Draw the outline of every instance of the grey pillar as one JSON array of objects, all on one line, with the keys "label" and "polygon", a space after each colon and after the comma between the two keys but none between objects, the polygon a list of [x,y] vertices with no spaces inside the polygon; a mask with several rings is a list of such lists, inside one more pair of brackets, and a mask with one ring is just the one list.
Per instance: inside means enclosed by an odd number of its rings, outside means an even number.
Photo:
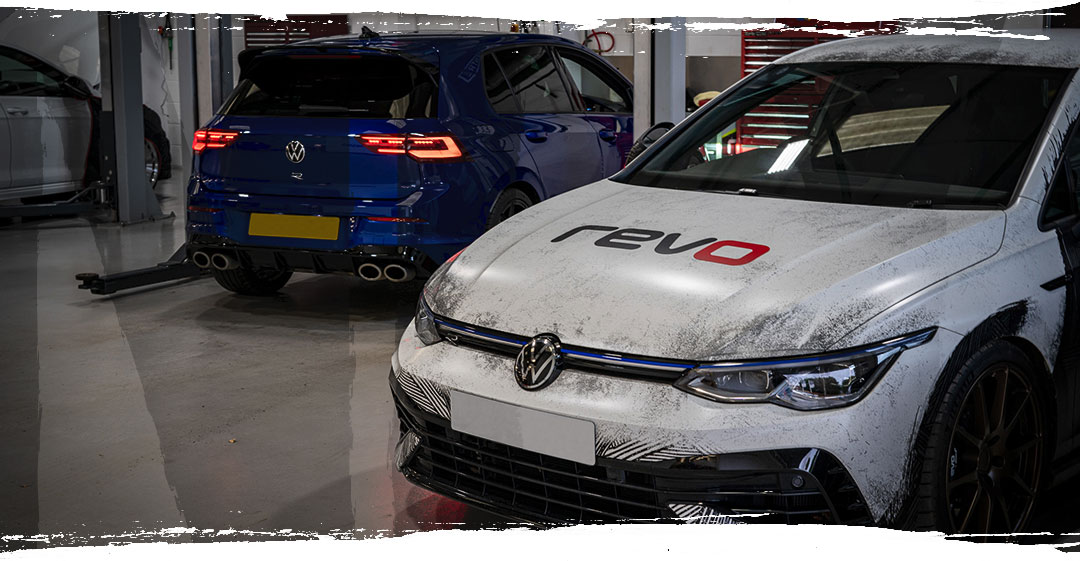
[{"label": "grey pillar", "polygon": [[222,15],[211,16],[209,20],[209,40],[210,72],[213,80],[212,91],[213,110],[217,111],[231,93],[233,88],[233,62],[231,26],[232,16]]},{"label": "grey pillar", "polygon": [[685,89],[686,85],[686,40],[685,17],[656,19],[657,24],[670,24],[671,29],[654,31],[652,76],[653,98],[653,123],[667,121],[678,123],[686,117]]},{"label": "grey pillar", "polygon": [[177,71],[179,79],[179,105],[180,113],[182,178],[191,172],[193,156],[191,149],[191,143],[196,129],[202,125],[198,112],[199,106],[197,95],[197,78],[195,66],[196,56],[195,46],[194,15],[174,15],[174,34],[177,52]]},{"label": "grey pillar", "polygon": [[104,157],[114,156],[115,168],[116,206],[120,223],[132,223],[162,217],[160,206],[146,178],[144,162],[140,16],[136,14],[112,15],[101,11],[99,15],[99,30],[102,89],[102,113],[103,129],[111,127],[111,131],[103,131],[103,141],[107,141],[111,133],[112,141],[101,144]]},{"label": "grey pillar", "polygon": [[653,32],[643,25],[634,27],[633,38],[633,54],[634,118],[633,124],[636,137],[640,137],[644,132],[654,124],[653,120]]}]

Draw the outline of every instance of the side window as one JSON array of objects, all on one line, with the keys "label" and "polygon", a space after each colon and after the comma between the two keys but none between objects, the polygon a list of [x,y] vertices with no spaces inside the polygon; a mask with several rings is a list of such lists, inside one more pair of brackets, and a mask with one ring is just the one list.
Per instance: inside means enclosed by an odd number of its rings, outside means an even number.
[{"label": "side window", "polygon": [[523,113],[568,113],[574,110],[573,102],[557,69],[553,55],[545,46],[526,46],[499,51],[494,54],[515,91]]},{"label": "side window", "polygon": [[62,96],[62,91],[59,83],[60,77],[57,72],[28,55],[16,51],[0,50],[0,95],[19,96]]},{"label": "side window", "polygon": [[1046,199],[1043,219],[1043,223],[1052,223],[1074,215],[1080,207],[1080,199],[1076,183],[1080,178],[1080,135],[1074,132],[1065,148]]},{"label": "side window", "polygon": [[604,77],[604,73],[596,71],[591,62],[584,57],[564,49],[560,49],[559,54],[570,77],[581,95],[583,103],[587,112],[612,113],[628,113],[632,111],[630,103],[620,92],[621,88],[616,85],[613,80]]},{"label": "side window", "polygon": [[492,54],[486,54],[483,61],[484,83],[487,96],[494,110],[498,113],[519,113],[520,109],[502,70]]}]

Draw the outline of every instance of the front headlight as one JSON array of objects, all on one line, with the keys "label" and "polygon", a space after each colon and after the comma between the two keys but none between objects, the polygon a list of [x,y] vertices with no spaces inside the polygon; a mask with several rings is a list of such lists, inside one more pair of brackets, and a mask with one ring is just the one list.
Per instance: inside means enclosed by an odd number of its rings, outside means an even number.
[{"label": "front headlight", "polygon": [[870,390],[904,350],[918,346],[929,341],[935,333],[936,327],[913,334],[859,348],[813,356],[760,361],[731,362],[702,365],[691,370],[675,383],[678,388],[701,397],[722,402],[770,402],[800,410],[815,410],[844,406],[858,401]]},{"label": "front headlight", "polygon": [[414,323],[419,339],[427,346],[443,340],[437,331],[434,316],[426,301],[428,297],[434,297],[442,287],[447,275],[447,271],[451,265],[464,250],[464,249],[457,252],[436,269],[425,285],[418,302],[414,318]]},{"label": "front headlight", "polygon": [[426,345],[430,345],[438,342],[442,339],[436,328],[434,316],[425,301],[425,295],[421,293],[414,318],[415,328],[419,339]]}]

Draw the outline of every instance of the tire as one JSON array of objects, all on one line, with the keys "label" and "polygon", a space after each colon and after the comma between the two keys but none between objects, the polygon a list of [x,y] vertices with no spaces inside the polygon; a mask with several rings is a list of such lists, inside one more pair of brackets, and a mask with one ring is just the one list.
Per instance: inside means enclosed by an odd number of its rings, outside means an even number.
[{"label": "tire", "polygon": [[143,122],[145,140],[149,141],[157,149],[160,159],[160,169],[158,179],[166,179],[171,177],[171,155],[168,137],[162,126],[160,117],[144,105],[143,109],[144,123]]},{"label": "tire", "polygon": [[524,192],[516,188],[511,187],[504,190],[498,197],[492,206],[487,223],[486,228],[489,230],[498,224],[508,219],[512,216],[533,205],[533,200]]},{"label": "tire", "polygon": [[277,293],[291,278],[293,272],[273,269],[254,269],[242,267],[231,270],[211,270],[215,279],[224,289],[240,294],[258,296],[268,296]]},{"label": "tire", "polygon": [[909,525],[913,529],[972,534],[1021,532],[1029,519],[1037,498],[1050,445],[1045,392],[1035,366],[1023,351],[1004,341],[994,341],[977,350],[955,373],[937,410],[933,411],[925,453],[914,499],[914,510]]}]

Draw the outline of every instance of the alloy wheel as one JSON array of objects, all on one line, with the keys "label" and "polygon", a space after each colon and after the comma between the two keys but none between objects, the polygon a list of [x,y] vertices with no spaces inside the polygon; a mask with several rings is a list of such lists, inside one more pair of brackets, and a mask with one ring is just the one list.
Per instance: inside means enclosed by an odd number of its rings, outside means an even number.
[{"label": "alloy wheel", "polygon": [[1038,398],[1028,376],[1014,365],[1001,363],[985,370],[970,388],[962,403],[952,430],[945,476],[945,498],[951,525],[955,532],[983,534],[1016,532],[1023,527],[1031,513],[1039,483],[1044,445],[1043,419]]},{"label": "alloy wheel", "polygon": [[514,200],[503,209],[503,211],[499,216],[499,221],[500,223],[521,212],[526,209],[530,205],[518,200]]}]

